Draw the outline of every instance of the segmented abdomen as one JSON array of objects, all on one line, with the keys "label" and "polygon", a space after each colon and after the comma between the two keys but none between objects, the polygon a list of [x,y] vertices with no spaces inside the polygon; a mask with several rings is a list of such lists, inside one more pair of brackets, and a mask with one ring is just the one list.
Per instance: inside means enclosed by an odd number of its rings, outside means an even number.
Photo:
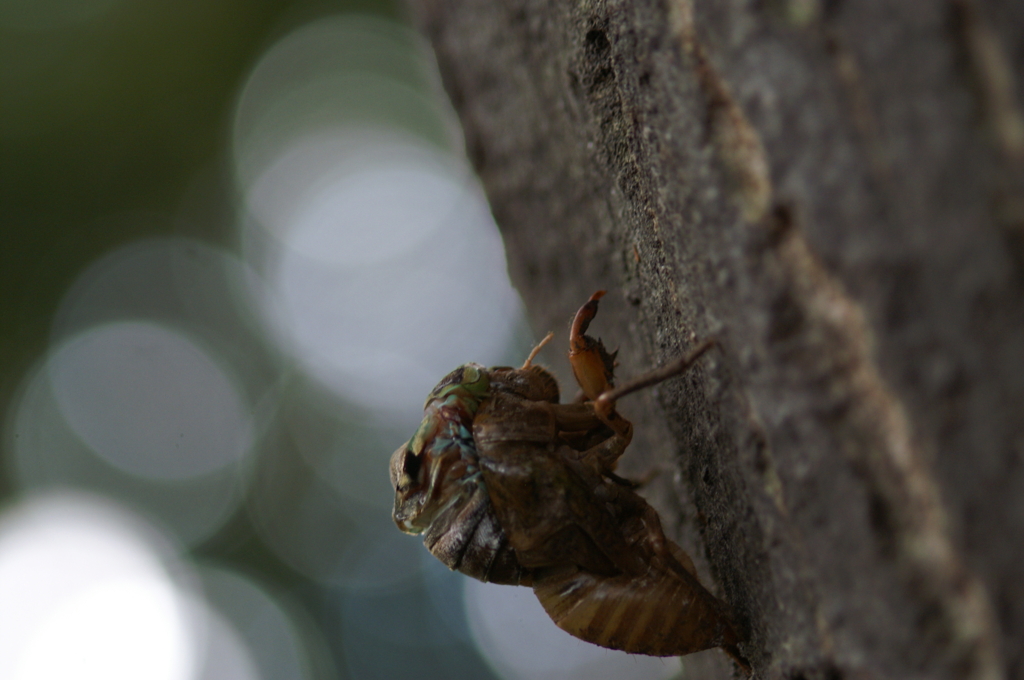
[{"label": "segmented abdomen", "polygon": [[424,535],[424,543],[430,552],[450,568],[482,581],[510,585],[530,585],[529,572],[521,567],[511,546],[495,515],[487,493],[482,485],[469,482],[463,495],[451,504],[435,518]]},{"label": "segmented abdomen", "polygon": [[549,615],[559,627],[577,637],[608,648],[655,656],[677,656],[719,646],[735,647],[737,637],[718,601],[692,577],[662,568],[653,567],[645,577],[626,576],[602,577],[570,567],[535,573],[534,585],[535,593]]}]

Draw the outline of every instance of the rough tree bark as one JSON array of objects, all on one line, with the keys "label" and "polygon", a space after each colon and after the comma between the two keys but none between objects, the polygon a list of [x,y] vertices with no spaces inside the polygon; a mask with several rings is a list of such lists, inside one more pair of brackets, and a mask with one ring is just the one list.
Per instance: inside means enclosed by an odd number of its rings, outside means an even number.
[{"label": "rough tree bark", "polygon": [[[678,472],[658,478],[649,493],[710,587],[731,605],[750,639],[742,648],[765,678],[1024,678],[1024,197],[1024,115],[1019,107],[1024,59],[1024,4],[1016,0],[773,0],[694,3],[690,0],[415,0],[413,15],[434,46],[445,86],[462,121],[467,151],[483,181],[507,245],[510,270],[538,330],[562,329],[577,306],[599,287],[611,290],[593,329],[621,349],[619,375],[629,376],[678,356],[697,338],[716,336],[721,347],[692,374],[624,405],[639,434],[624,464],[634,472],[654,465]],[[733,670],[718,651],[687,659],[689,677],[728,677]]]}]

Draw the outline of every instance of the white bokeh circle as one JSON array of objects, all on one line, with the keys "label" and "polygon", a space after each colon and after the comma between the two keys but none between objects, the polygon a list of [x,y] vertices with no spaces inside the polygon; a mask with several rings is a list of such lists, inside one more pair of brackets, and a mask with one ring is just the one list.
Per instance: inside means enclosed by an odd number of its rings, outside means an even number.
[{"label": "white bokeh circle", "polygon": [[250,260],[267,281],[266,318],[276,340],[311,376],[353,402],[376,411],[413,415],[438,379],[467,360],[490,364],[502,362],[521,318],[521,305],[507,277],[503,246],[480,190],[464,168],[430,147],[396,134],[349,130],[324,131],[297,141],[279,163],[271,164],[246,195],[252,221],[247,232]]},{"label": "white bokeh circle", "polygon": [[253,444],[252,424],[241,391],[223,367],[189,337],[168,327],[144,321],[125,321],[99,325],[69,339],[52,354],[48,365],[54,396],[67,422],[96,453],[121,470],[150,479],[176,480],[207,475],[239,460]]},{"label": "white bokeh circle", "polygon": [[108,501],[81,494],[50,494],[22,502],[0,514],[0,677],[16,680],[54,680],[61,678],[128,680],[144,677],[156,680],[191,680],[196,666],[196,637],[201,622],[195,616],[187,595],[164,565],[170,554],[140,522]]}]

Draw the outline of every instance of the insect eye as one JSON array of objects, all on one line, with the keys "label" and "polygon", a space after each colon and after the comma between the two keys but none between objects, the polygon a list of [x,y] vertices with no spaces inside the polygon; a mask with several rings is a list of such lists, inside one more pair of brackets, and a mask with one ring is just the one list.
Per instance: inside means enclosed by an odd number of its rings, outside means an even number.
[{"label": "insect eye", "polygon": [[405,476],[413,480],[417,480],[422,466],[422,457],[407,450],[403,460],[403,467],[402,469]]},{"label": "insect eye", "polygon": [[463,370],[460,382],[465,385],[472,385],[480,381],[481,377],[481,371],[475,366],[470,364],[463,367]]}]

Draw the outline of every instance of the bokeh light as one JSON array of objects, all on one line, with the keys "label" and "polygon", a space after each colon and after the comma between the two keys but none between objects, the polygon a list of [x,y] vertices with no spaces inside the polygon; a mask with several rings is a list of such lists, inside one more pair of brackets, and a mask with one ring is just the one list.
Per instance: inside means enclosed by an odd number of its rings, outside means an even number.
[{"label": "bokeh light", "polygon": [[205,625],[204,632],[206,636],[204,662],[199,672],[194,675],[199,680],[261,680],[261,676],[249,649],[236,629],[229,624],[227,620],[216,611],[206,610]]},{"label": "bokeh light", "polygon": [[410,436],[410,425],[405,422],[391,422],[368,416],[365,410],[352,407],[323,387],[306,381],[289,387],[280,415],[290,443],[301,458],[304,465],[345,502],[364,509],[363,514],[387,518],[393,504],[393,492],[389,478],[380,474],[392,451]]},{"label": "bokeh light", "polygon": [[[262,586],[239,573],[219,567],[201,566],[197,569],[210,610],[216,613],[217,624],[234,646],[234,653],[230,657],[226,654],[217,655],[234,666],[236,676],[244,671],[261,680],[307,680],[315,677],[315,667],[324,663],[324,655],[318,652],[315,664],[309,648],[318,640],[308,624],[301,626],[296,623],[291,607],[285,606]],[[231,676],[222,668],[217,669],[207,668],[205,680],[220,680]]]},{"label": "bokeh light", "polygon": [[[532,344],[519,299],[508,280],[503,245],[480,186],[466,163],[457,122],[440,94],[428,49],[417,35],[392,20],[364,15],[317,16],[323,9],[297,5],[264,25],[218,104],[196,98],[221,115],[219,149],[207,149],[201,168],[186,161],[199,156],[188,120],[193,102],[153,103],[164,123],[185,125],[152,149],[171,150],[167,165],[188,170],[149,177],[149,193],[64,219],[61,228],[93,247],[55,278],[47,338],[19,367],[3,418],[1,486],[10,505],[0,516],[0,678],[139,677],[173,680],[328,680],[347,678],[666,678],[680,668],[676,661],[629,657],[578,642],[554,628],[528,588],[487,588],[449,570],[392,523],[387,460],[421,420],[423,399],[439,379],[461,363],[519,364]],[[126,63],[99,44],[133,23],[162,17],[132,0],[94,0],[77,5],[51,0],[0,8],[0,32],[19,16],[40,31],[95,31],[91,63]],[[95,96],[86,118],[111,126],[106,145],[135,148],[130,124],[146,102],[106,115],[109,96]],[[130,167],[104,180],[109,158],[136,158],[126,152],[79,163],[92,174],[79,195],[133,179]],[[19,109],[8,119],[7,134],[44,134],[60,115],[56,106],[41,117]],[[154,72],[189,77],[203,69],[170,62]],[[124,92],[162,93],[169,85],[147,82]],[[26,51],[18,74],[44,67]],[[51,65],[64,53],[39,49]],[[95,73],[75,86],[90,93]],[[107,69],[110,93],[121,72]],[[259,12],[245,3],[223,12]]]},{"label": "bokeh light", "polygon": [[440,92],[431,89],[436,78],[426,59],[430,53],[420,37],[404,26],[381,18],[357,14],[342,14],[319,18],[289,33],[267,50],[251,71],[239,95],[232,128],[232,140],[235,174],[240,186],[250,187],[273,161],[282,157],[293,144],[311,131],[373,127],[384,132],[399,132],[460,154],[459,130]]},{"label": "bokeh light", "polygon": [[137,242],[111,252],[83,271],[65,295],[52,323],[50,354],[25,377],[8,419],[5,443],[15,480],[24,491],[67,484],[113,495],[144,509],[188,544],[199,543],[219,528],[240,503],[246,480],[245,460],[275,410],[279,369],[255,331],[253,313],[246,311],[245,295],[257,284],[238,260],[215,248],[187,239],[165,238]]},{"label": "bokeh light", "polygon": [[57,494],[25,502],[0,514],[0,677],[16,680],[37,680],[67,678],[186,680],[194,676],[199,626],[187,594],[164,563],[171,555],[167,545],[162,546],[138,522],[106,501],[79,495]]},{"label": "bokeh light", "polygon": [[[99,325],[127,321],[147,321],[181,333],[195,344],[217,364],[217,368],[241,393],[238,397],[255,409],[273,408],[280,369],[262,336],[255,299],[264,297],[259,291],[262,282],[238,257],[225,250],[190,238],[163,237],[139,240],[110,251],[79,274],[63,296],[51,325],[51,344],[57,346]],[[149,215],[125,214],[106,218],[98,227],[125,230],[144,228],[167,228],[166,220]],[[261,412],[252,422],[256,428],[269,419],[270,414]]]},{"label": "bokeh light", "polygon": [[[275,299],[266,305],[276,338],[307,372],[352,401],[381,413],[396,412],[411,421],[422,397],[450,369],[469,360],[493,364],[504,358],[521,312],[506,275],[502,245],[485,204],[466,177],[460,177],[428,147],[382,139],[357,151],[344,137],[303,140],[293,149],[285,170],[273,165],[249,193],[255,229],[268,222],[282,238],[262,266]],[[314,156],[333,149],[338,163],[329,169],[303,163],[303,154]],[[308,195],[266,198],[261,191],[265,185],[280,195],[289,177]],[[377,240],[378,247],[368,248],[366,241]],[[263,200],[273,203],[273,209],[260,206]]]},{"label": "bokeh light", "polygon": [[[442,111],[426,97],[412,97],[399,107],[387,92],[405,92],[423,78],[411,61],[399,56],[419,44],[405,30],[362,17],[325,19],[300,29],[272,48],[255,68],[237,105],[234,140],[236,176],[248,218],[244,238],[247,260],[267,281],[263,306],[273,337],[309,374],[345,398],[392,419],[414,422],[421,397],[450,369],[469,360],[495,364],[505,356],[522,317],[519,302],[507,279],[502,243],[480,190],[464,162],[445,145]],[[413,121],[435,121],[430,130]]]},{"label": "bokeh light", "polygon": [[247,410],[240,393],[224,370],[199,346],[181,333],[149,322],[126,321],[99,326],[71,339],[56,351],[47,364],[56,401],[71,428],[106,461],[127,472],[152,479],[180,480],[203,475],[240,460],[253,441]]},{"label": "bokeh light", "polygon": [[54,488],[73,487],[107,495],[128,502],[141,509],[176,535],[185,544],[197,544],[206,539],[222,525],[241,501],[244,481],[233,466],[210,474],[183,480],[151,480],[131,474],[109,464],[81,439],[66,421],[53,393],[49,372],[44,363],[27,375],[14,400],[6,428],[5,448],[12,479],[24,493]]}]

